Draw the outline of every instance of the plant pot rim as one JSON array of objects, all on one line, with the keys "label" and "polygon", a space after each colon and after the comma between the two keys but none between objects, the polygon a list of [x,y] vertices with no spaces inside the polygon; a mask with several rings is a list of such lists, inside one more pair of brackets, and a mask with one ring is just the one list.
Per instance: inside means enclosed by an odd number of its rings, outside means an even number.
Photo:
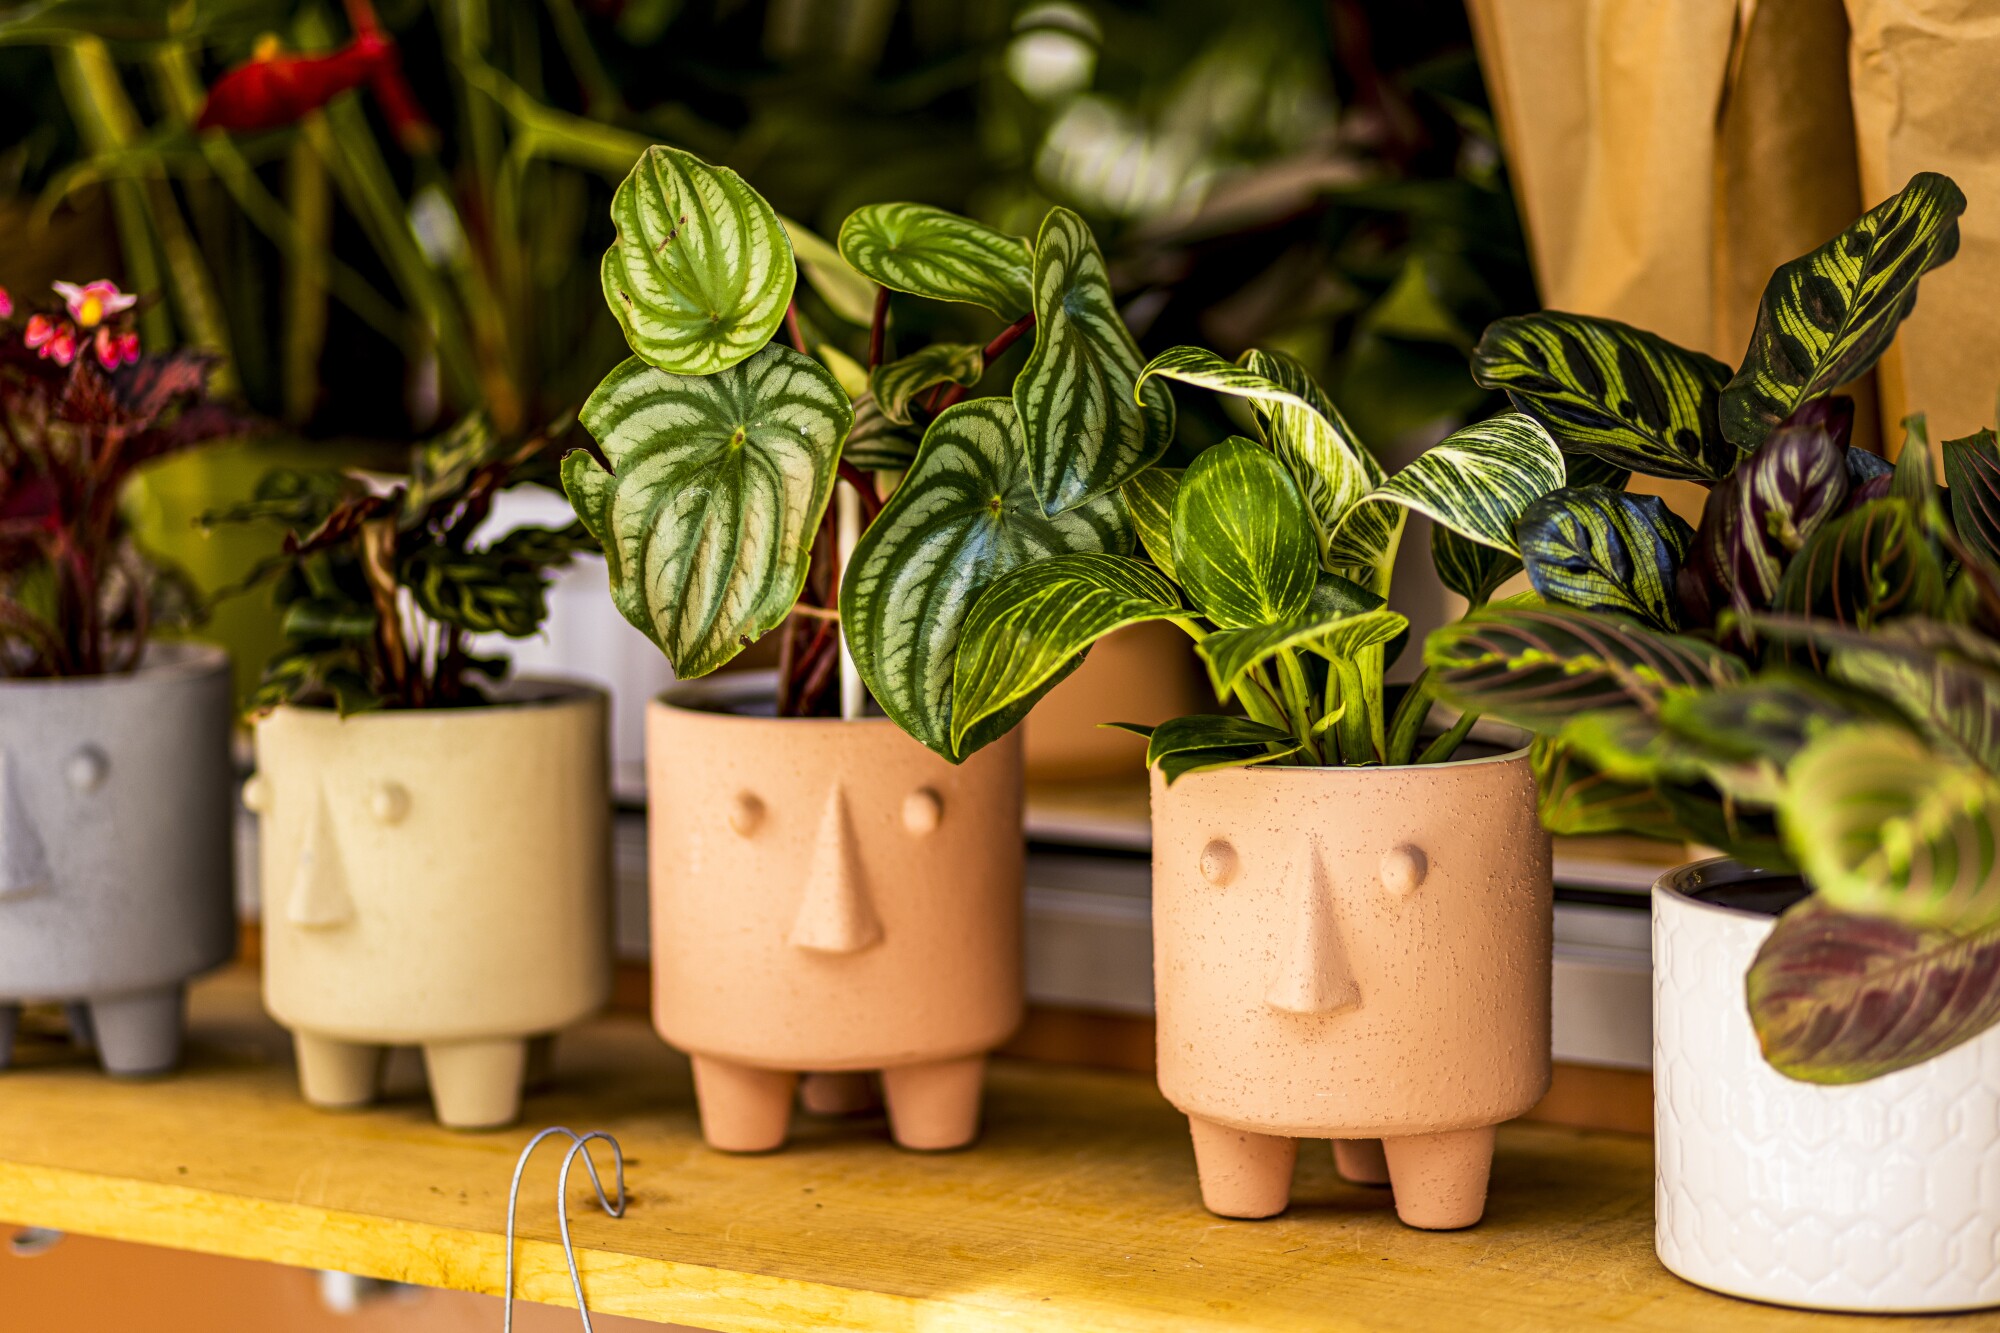
[{"label": "plant pot rim", "polygon": [[558,707],[608,697],[602,688],[582,681],[554,677],[526,676],[512,679],[496,689],[495,696],[486,704],[408,709],[380,708],[340,716],[331,706],[288,704],[277,705],[266,717],[284,713],[306,717],[329,718],[341,724],[387,726],[398,720],[488,716],[498,714],[512,714],[540,708]]},{"label": "plant pot rim", "polygon": [[[1301,765],[1279,766],[1271,764],[1250,765],[1185,775],[1174,784],[1197,778],[1220,778],[1238,774],[1255,777],[1267,776],[1298,777],[1307,774],[1360,774],[1364,775],[1450,771],[1480,766],[1515,762],[1527,758],[1531,748],[1524,746],[1501,754],[1423,764],[1389,765]],[[1147,768],[1148,773],[1157,771],[1157,764]]]},{"label": "plant pot rim", "polygon": [[228,654],[222,646],[199,640],[153,640],[148,643],[140,663],[130,671],[55,677],[22,677],[0,676],[0,689],[13,690],[50,689],[82,689],[113,686],[142,680],[156,681],[174,677],[194,677],[228,670]]},{"label": "plant pot rim", "polygon": [[775,724],[796,727],[891,729],[901,733],[901,727],[890,717],[874,715],[853,719],[833,717],[780,717],[772,713],[748,713],[735,710],[730,706],[754,700],[770,704],[776,697],[777,675],[775,669],[720,673],[674,683],[652,697],[651,705],[672,714],[693,716],[736,724],[764,726]]},{"label": "plant pot rim", "polygon": [[1712,902],[1694,895],[1704,887],[1739,884],[1760,879],[1789,877],[1783,873],[1746,865],[1729,856],[1717,856],[1690,862],[1666,871],[1653,884],[1653,893],[1656,898],[1670,901],[1683,908],[1728,918],[1746,919],[1767,923],[1775,922],[1777,914]]}]

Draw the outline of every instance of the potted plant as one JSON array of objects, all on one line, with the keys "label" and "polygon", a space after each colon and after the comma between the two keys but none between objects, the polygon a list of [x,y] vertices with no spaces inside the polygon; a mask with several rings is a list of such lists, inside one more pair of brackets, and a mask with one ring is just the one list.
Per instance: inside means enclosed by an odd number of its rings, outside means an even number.
[{"label": "potted plant", "polygon": [[[1116,311],[1097,242],[1074,213],[1052,209],[1033,244],[931,207],[896,203],[859,208],[839,232],[841,262],[875,284],[865,363],[806,331],[791,237],[771,207],[735,174],[669,148],[653,147],[617,192],[603,286],[635,354],[607,377],[581,413],[603,454],[568,456],[563,479],[579,517],[604,546],[613,601],[665,651],[683,684],[654,705],[648,742],[655,1023],[665,1039],[691,1052],[704,1135],[717,1149],[763,1151],[783,1144],[799,1074],[880,1072],[893,1137],[906,1148],[956,1148],[975,1137],[985,1056],[1022,1016],[1020,746],[1009,731],[1031,702],[987,721],[975,745],[960,746],[950,729],[952,648],[974,599],[1006,572],[1063,552],[1128,552],[1135,533],[1118,487],[1168,447],[1174,410],[1162,385],[1134,399],[1142,359]],[[979,341],[895,348],[904,320],[948,314],[909,297],[990,311],[998,327]],[[700,680],[773,631],[780,637],[778,678]],[[967,398],[978,383],[1012,377],[1011,395]],[[1018,371],[993,368],[1018,340],[1030,344]]]},{"label": "potted plant", "polygon": [[517,639],[534,633],[545,613],[549,572],[594,545],[581,528],[521,527],[482,545],[472,539],[500,488],[523,478],[550,438],[502,443],[477,415],[416,449],[407,478],[273,471],[260,483],[257,498],[209,520],[278,518],[294,528],[283,550],[249,580],[273,585],[288,640],[254,697],[256,768],[243,797],[259,816],[265,1007],[293,1034],[303,1095],[315,1105],[347,1108],[374,1098],[384,1046],[421,1044],[438,1120],[459,1129],[498,1126],[514,1120],[531,1057],[546,1056],[555,1032],[600,1008],[610,990],[609,808],[604,695],[577,685],[530,681],[490,688],[507,663],[468,652],[467,636],[496,631]]},{"label": "potted plant", "polygon": [[1501,322],[1481,342],[1478,370],[1579,451],[1711,484],[1698,528],[1614,492],[1560,490],[1529,509],[1516,532],[1529,576],[1546,604],[1489,609],[1431,636],[1426,656],[1442,697],[1533,729],[1545,821],[1563,831],[1623,830],[1706,842],[1730,854],[1670,872],[1654,890],[1658,1254],[1673,1272],[1716,1290],[1785,1304],[1865,1311],[1949,1310],[2000,1304],[1999,1217],[1977,1186],[1993,1161],[2000,1094],[2000,853],[2000,524],[2000,457],[1991,430],[1941,446],[1948,493],[1936,487],[1922,417],[1915,417],[1896,466],[1849,445],[1852,402],[1825,394],[1868,369],[1914,303],[1919,276],[1952,256],[1963,198],[1948,179],[1923,174],[1819,250],[1780,268],[1766,291],[1746,363],[1737,373],[1626,326],[1555,313]]},{"label": "potted plant", "polygon": [[190,619],[194,608],[184,581],[140,552],[125,525],[119,501],[139,467],[248,427],[245,418],[206,397],[210,360],[192,353],[142,353],[135,327],[137,297],[98,281],[54,284],[62,303],[20,310],[0,291],[0,923],[0,1068],[8,1062],[23,1000],[67,1000],[79,1036],[93,1036],[104,1069],[115,1074],[153,1074],[178,1063],[186,981],[228,960],[234,948],[228,662],[219,648],[154,640],[152,630]]}]

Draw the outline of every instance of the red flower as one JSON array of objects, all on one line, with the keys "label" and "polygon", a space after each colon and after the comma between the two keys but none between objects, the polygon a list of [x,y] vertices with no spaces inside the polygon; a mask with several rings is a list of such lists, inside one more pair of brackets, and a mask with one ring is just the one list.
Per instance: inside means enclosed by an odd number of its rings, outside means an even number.
[{"label": "red flower", "polygon": [[136,365],[139,359],[139,339],[137,333],[114,334],[110,327],[100,325],[97,330],[94,341],[95,351],[100,364],[106,371],[116,370],[121,364]]},{"label": "red flower", "polygon": [[212,86],[196,123],[196,129],[253,132],[289,126],[342,93],[369,84],[399,141],[411,149],[430,145],[434,131],[401,73],[394,42],[371,23],[357,28],[356,35],[346,46],[324,55],[280,55],[274,39],[266,42],[248,63],[226,73]]},{"label": "red flower", "polygon": [[0,319],[12,318],[14,312],[14,305],[10,295],[4,287],[0,287]]},{"label": "red flower", "polygon": [[42,314],[34,314],[29,319],[24,338],[27,347],[37,350],[42,358],[55,360],[59,365],[68,366],[73,361],[76,351],[76,327],[67,321],[57,322]]}]

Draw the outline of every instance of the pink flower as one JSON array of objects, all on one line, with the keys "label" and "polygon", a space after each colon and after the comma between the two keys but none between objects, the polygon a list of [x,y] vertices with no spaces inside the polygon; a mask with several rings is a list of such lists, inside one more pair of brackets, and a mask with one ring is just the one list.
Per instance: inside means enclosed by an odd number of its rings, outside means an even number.
[{"label": "pink flower", "polygon": [[110,280],[97,280],[81,286],[59,281],[52,284],[54,290],[65,299],[71,318],[83,329],[96,328],[105,318],[129,310],[137,301],[136,295],[124,293]]},{"label": "pink flower", "polygon": [[12,318],[14,312],[14,305],[10,295],[4,287],[0,287],[0,319]]},{"label": "pink flower", "polygon": [[99,325],[94,340],[95,352],[102,367],[107,371],[115,370],[122,364],[136,364],[139,359],[139,339],[136,333],[114,334],[108,326]]},{"label": "pink flower", "polygon": [[67,321],[58,323],[41,314],[30,316],[24,337],[25,344],[31,349],[37,349],[43,359],[53,359],[63,366],[71,365],[76,353],[76,328]]}]

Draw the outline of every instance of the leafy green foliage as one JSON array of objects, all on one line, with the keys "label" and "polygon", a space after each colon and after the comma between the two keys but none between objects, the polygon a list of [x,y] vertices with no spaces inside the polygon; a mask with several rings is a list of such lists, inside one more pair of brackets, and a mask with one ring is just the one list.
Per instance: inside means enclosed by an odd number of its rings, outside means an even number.
[{"label": "leafy green foliage", "polygon": [[1520,555],[1532,587],[1551,604],[1628,616],[1654,629],[1671,632],[1682,628],[1676,581],[1695,533],[1656,496],[1636,495],[1600,487],[1558,489],[1526,505],[1516,528]]},{"label": "leafy green foliage", "polygon": [[1564,463],[1556,444],[1538,423],[1522,413],[1507,413],[1461,428],[1375,487],[1342,520],[1333,540],[1334,558],[1371,566],[1380,555],[1379,546],[1368,538],[1355,539],[1355,530],[1373,531],[1357,510],[1373,505],[1392,505],[1422,513],[1471,541],[1508,553],[1516,553],[1515,527],[1531,502],[1564,483]]},{"label": "leafy green foliage", "polygon": [[1178,580],[1172,553],[1172,515],[1174,502],[1183,474],[1182,469],[1155,466],[1147,469],[1124,484],[1120,492],[1145,553],[1169,580]]},{"label": "leafy green foliage", "polygon": [[838,243],[842,257],[854,268],[885,287],[929,299],[982,305],[1006,320],[1018,319],[1033,308],[1031,254],[1027,242],[929,204],[887,203],[865,206],[851,213],[841,227]]},{"label": "leafy green foliage", "polygon": [[1362,611],[1335,611],[1320,615],[1311,614],[1273,624],[1214,631],[1196,645],[1218,696],[1228,700],[1243,687],[1246,676],[1282,651],[1304,649],[1332,661],[1354,661],[1366,649],[1386,643],[1408,629],[1408,619],[1398,613],[1381,608]]},{"label": "leafy green foliage", "polygon": [[1505,582],[1524,568],[1519,554],[1472,541],[1440,523],[1432,528],[1432,550],[1433,564],[1446,587],[1466,598],[1473,609],[1483,606]]},{"label": "leafy green foliage", "polygon": [[871,393],[863,393],[853,404],[853,425],[842,447],[841,460],[859,469],[871,472],[900,472],[906,470],[916,453],[920,436],[915,430],[899,426],[885,415]]},{"label": "leafy green foliage", "polygon": [[930,344],[907,357],[875,368],[869,375],[869,390],[884,418],[898,426],[913,425],[912,401],[918,394],[941,384],[974,385],[982,377],[985,368],[982,349],[974,344]]},{"label": "leafy green foliage", "polygon": [[1936,613],[1944,597],[1944,570],[1923,532],[1920,518],[1900,500],[1886,499],[1865,503],[1820,527],[1788,567],[1778,589],[1776,608],[1789,614],[1808,616],[1865,629],[1897,615]]},{"label": "leafy green foliage", "polygon": [[2000,566],[2000,447],[1993,430],[1988,429],[1958,440],[1945,441],[1942,446],[1944,472],[1948,485],[1950,510],[1957,537],[1990,565]]},{"label": "leafy green foliage", "polygon": [[1310,521],[1302,499],[1289,474],[1270,453],[1243,437],[1233,437],[1203,452],[1184,473],[1174,500],[1172,523],[1173,560],[1178,579],[1201,614],[1223,629],[1253,627],[1288,620],[1303,611],[1313,590],[1317,569]]},{"label": "leafy green foliage", "polygon": [[1300,745],[1287,731],[1238,717],[1219,715],[1192,715],[1170,720],[1146,731],[1149,740],[1146,763],[1160,768],[1168,786],[1189,774],[1256,765],[1281,760],[1296,753]]}]

